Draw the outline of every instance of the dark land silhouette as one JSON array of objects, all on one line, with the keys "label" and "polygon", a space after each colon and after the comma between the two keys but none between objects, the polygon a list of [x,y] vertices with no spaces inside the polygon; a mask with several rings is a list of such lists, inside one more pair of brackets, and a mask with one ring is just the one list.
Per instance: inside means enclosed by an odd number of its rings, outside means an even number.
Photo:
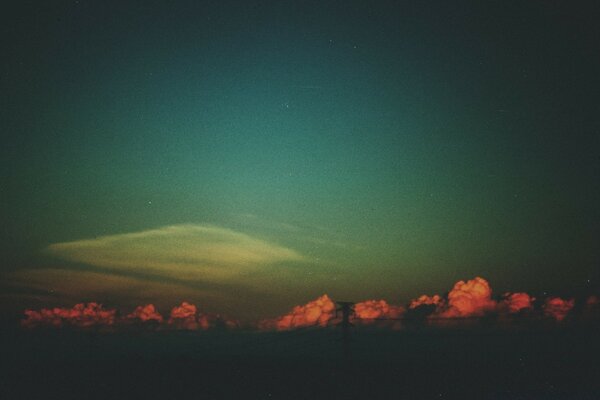
[{"label": "dark land silhouette", "polygon": [[109,333],[90,330],[46,329],[30,330],[4,328],[1,341],[3,372],[0,383],[0,397],[4,399],[64,398],[99,399],[132,398],[155,399],[173,398],[206,399],[318,399],[322,398],[357,399],[471,398],[490,399],[596,399],[600,394],[600,349],[598,320],[573,321],[560,324],[541,321],[503,327],[476,320],[469,323],[435,326],[416,316],[397,331],[374,324],[353,326],[345,337],[339,326],[306,328],[279,332],[261,332],[248,330],[176,331],[130,330]]}]

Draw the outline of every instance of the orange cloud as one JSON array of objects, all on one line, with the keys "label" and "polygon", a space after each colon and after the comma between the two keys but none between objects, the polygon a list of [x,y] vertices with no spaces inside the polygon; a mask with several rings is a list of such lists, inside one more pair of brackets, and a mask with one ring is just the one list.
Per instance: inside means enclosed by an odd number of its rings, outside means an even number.
[{"label": "orange cloud", "polygon": [[325,294],[324,295],[304,305],[294,307],[291,312],[275,319],[268,320],[264,320],[259,323],[259,328],[270,330],[268,329],[285,330],[295,328],[311,326],[325,326],[334,317],[335,311],[335,305],[331,299]]},{"label": "orange cloud", "polygon": [[359,319],[371,320],[379,318],[399,318],[405,311],[404,307],[390,305],[384,300],[367,300],[367,301],[356,303],[354,307],[355,317]]},{"label": "orange cloud", "polygon": [[410,309],[414,309],[420,306],[425,305],[432,305],[439,306],[443,305],[444,302],[442,298],[438,295],[431,296],[423,295],[418,298],[412,300],[409,306]]},{"label": "orange cloud", "polygon": [[52,326],[59,327],[66,324],[77,327],[83,328],[95,326],[109,326],[114,324],[115,320],[116,310],[112,309],[104,309],[102,305],[94,302],[85,304],[81,303],[76,305],[70,309],[63,308],[43,309],[39,311],[29,310],[24,311],[26,318],[21,322],[22,326],[30,328],[41,326]]},{"label": "orange cloud", "polygon": [[481,316],[488,312],[495,310],[496,306],[496,302],[491,299],[491,289],[488,282],[484,278],[477,277],[466,282],[460,281],[456,283],[448,295],[448,305],[442,309],[437,316],[445,318],[478,316]]},{"label": "orange cloud", "polygon": [[511,314],[519,313],[522,310],[533,310],[533,302],[535,299],[528,294],[523,292],[519,292],[517,293],[506,293],[503,295],[504,299],[502,301],[499,305],[500,311],[506,311]]},{"label": "orange cloud", "polygon": [[196,305],[185,302],[183,302],[180,306],[176,306],[171,310],[170,317],[168,321],[169,324],[181,329],[196,330],[199,326],[196,317],[197,310]]},{"label": "orange cloud", "polygon": [[567,300],[563,299],[559,297],[555,297],[547,299],[543,307],[544,315],[554,318],[556,321],[560,321],[564,320],[575,304],[575,299]]}]

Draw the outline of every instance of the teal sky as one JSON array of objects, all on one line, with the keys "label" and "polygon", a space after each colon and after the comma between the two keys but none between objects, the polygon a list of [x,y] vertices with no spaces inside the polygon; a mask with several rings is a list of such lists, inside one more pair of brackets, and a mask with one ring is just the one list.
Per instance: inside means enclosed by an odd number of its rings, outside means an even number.
[{"label": "teal sky", "polygon": [[[267,316],[324,293],[347,299],[383,298],[400,303],[420,294],[447,291],[455,281],[480,275],[490,280],[496,294],[511,290],[577,295],[598,291],[600,200],[600,113],[596,24],[585,10],[553,1],[490,5],[405,2],[245,2],[244,6],[223,2],[171,2],[95,4],[80,2],[14,7],[3,25],[0,119],[4,136],[1,154],[2,283],[5,309],[60,304],[96,293],[104,303],[118,305],[153,300],[149,294],[131,295],[130,287],[150,287],[158,282],[172,284],[167,298],[154,291],[158,303],[190,296],[207,308],[239,315],[245,305],[256,305],[255,315]],[[83,288],[92,278],[82,273],[127,279],[118,290],[72,291],[56,284],[69,274]],[[123,235],[173,227],[179,233],[163,241],[130,244]],[[99,262],[116,256],[112,247],[101,250],[75,242],[105,237],[119,241],[118,263]],[[147,270],[133,254],[141,247],[162,261],[155,270]],[[231,273],[226,279],[204,274],[206,260]],[[180,275],[173,263],[184,255],[192,258],[190,275]],[[223,259],[220,251],[248,257],[250,247],[255,261]],[[213,254],[205,260],[197,249]]]}]

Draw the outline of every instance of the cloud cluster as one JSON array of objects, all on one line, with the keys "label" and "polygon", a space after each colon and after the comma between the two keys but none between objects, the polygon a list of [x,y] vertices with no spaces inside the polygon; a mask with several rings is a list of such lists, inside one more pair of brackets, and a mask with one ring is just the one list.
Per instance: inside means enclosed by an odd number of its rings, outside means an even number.
[{"label": "cloud cluster", "polygon": [[259,328],[266,330],[286,330],[294,328],[313,326],[325,326],[335,315],[335,303],[325,294],[320,297],[303,305],[295,306],[290,313],[284,315],[274,319],[264,320],[259,323]]},{"label": "cloud cluster", "polygon": [[[513,321],[516,315],[532,318],[551,318],[558,322],[565,320],[576,304],[574,299],[566,300],[559,297],[551,297],[544,300],[542,304],[536,303],[535,298],[524,292],[506,293],[497,301],[492,298],[492,290],[488,282],[480,276],[470,280],[457,282],[445,298],[438,295],[429,296],[423,295],[411,301],[407,311],[404,307],[391,305],[384,300],[368,300],[356,303],[353,308],[354,312],[351,318],[354,323],[371,324],[380,320],[396,321],[404,318],[415,321],[422,320],[443,320],[443,327],[452,319],[497,315],[499,322]],[[153,304],[140,305],[122,318],[118,318],[116,310],[103,308],[101,304],[95,302],[78,304],[71,308],[44,308],[38,311],[27,309],[21,324],[25,327],[51,326],[60,327],[65,325],[84,328],[96,326],[111,326],[135,322],[142,324],[152,323],[159,329],[207,330],[218,327],[233,328],[240,326],[238,322],[215,314],[201,313],[194,303],[184,301],[179,305],[171,309],[168,319],[164,318]],[[325,294],[305,304],[296,306],[287,314],[271,319],[263,320],[258,323],[258,328],[264,330],[284,330],[313,326],[326,326],[335,320],[340,321],[341,315],[336,315],[336,304]],[[590,296],[583,305],[578,315],[581,320],[600,317],[600,299],[596,296]],[[389,323],[393,327],[399,327],[399,323]]]},{"label": "cloud cluster", "polygon": [[25,319],[21,321],[23,327],[32,328],[42,326],[49,326],[60,327],[66,325],[83,328],[98,326],[110,326],[115,323],[116,309],[104,309],[102,305],[93,302],[88,304],[80,303],[69,309],[65,308],[42,309],[38,311],[30,310],[25,311]]},{"label": "cloud cluster", "polygon": [[430,307],[429,317],[438,319],[451,318],[457,318],[478,317],[495,312],[506,313],[516,313],[523,309],[532,308],[532,303],[534,299],[525,293],[506,293],[502,302],[496,302],[492,297],[492,290],[488,281],[480,277],[476,277],[467,281],[457,281],[445,299],[437,294],[432,296],[424,295],[412,300],[409,306],[409,310],[417,310],[426,306]]},{"label": "cloud cluster", "polygon": [[234,328],[240,326],[237,321],[219,315],[203,313],[199,313],[195,305],[187,302],[182,303],[171,310],[170,317],[166,321],[153,304],[140,305],[130,313],[121,318],[117,318],[117,309],[105,309],[102,305],[93,302],[86,304],[78,304],[71,308],[59,308],[35,310],[25,310],[25,318],[21,321],[22,327],[33,328],[46,326],[55,327],[70,326],[80,328],[86,328],[106,326],[118,327],[136,322],[140,324],[152,324],[161,329],[206,330],[216,328]]},{"label": "cloud cluster", "polygon": [[[263,320],[259,324],[259,328],[265,330],[286,330],[296,328],[312,326],[325,326],[336,318],[336,305],[326,293],[320,297],[303,305],[296,306],[288,313],[274,319]],[[390,305],[384,300],[367,300],[355,304],[351,321],[369,324],[378,319],[397,319],[402,316],[405,311],[404,307]],[[338,320],[342,317],[338,314]]]}]

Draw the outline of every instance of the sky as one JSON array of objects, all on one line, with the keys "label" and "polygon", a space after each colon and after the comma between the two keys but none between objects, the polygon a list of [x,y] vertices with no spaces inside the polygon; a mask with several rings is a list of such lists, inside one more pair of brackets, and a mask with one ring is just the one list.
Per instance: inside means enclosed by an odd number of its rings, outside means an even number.
[{"label": "sky", "polygon": [[66,306],[88,300],[126,309],[151,301],[164,309],[189,300],[208,311],[226,313],[240,319],[272,316],[325,293],[335,300],[385,299],[400,304],[424,293],[442,293],[458,280],[482,276],[490,281],[497,295],[509,290],[582,297],[600,291],[600,140],[599,29],[586,5],[560,1],[497,2],[269,1],[153,1],[81,2],[13,2],[1,18],[0,120],[3,142],[0,148],[0,300],[3,316],[31,307]]}]

